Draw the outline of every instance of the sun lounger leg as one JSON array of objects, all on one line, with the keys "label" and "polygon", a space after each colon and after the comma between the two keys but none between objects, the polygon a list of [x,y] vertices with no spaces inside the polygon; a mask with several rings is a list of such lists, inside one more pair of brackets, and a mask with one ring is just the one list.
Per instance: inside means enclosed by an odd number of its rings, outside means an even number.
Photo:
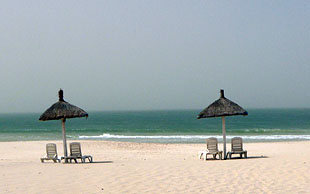
[{"label": "sun lounger leg", "polygon": [[[200,151],[198,155],[199,159],[201,159],[203,157],[204,160],[206,160],[206,155],[207,155],[205,151]],[[92,162],[92,158],[90,155],[91,160]]]},{"label": "sun lounger leg", "polygon": [[201,158],[203,154],[204,153],[200,152],[199,152],[198,156],[200,160]]}]

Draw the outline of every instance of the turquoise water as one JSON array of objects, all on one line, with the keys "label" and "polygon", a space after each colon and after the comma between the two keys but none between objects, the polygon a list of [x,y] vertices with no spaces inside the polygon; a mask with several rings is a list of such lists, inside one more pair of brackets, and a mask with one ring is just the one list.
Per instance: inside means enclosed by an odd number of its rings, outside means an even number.
[{"label": "turquoise water", "polygon": [[[213,118],[196,120],[196,116],[202,110],[173,110],[169,111],[131,111],[89,112],[89,119],[82,118],[68,119],[66,123],[67,139],[90,139],[120,141],[149,142],[172,143],[203,143],[207,137],[216,136],[221,141],[222,128],[221,123],[221,118]],[[310,140],[310,109],[248,109],[249,116],[240,116],[226,117],[227,138],[229,139],[234,136],[239,136],[243,137],[245,141],[278,141],[301,140]],[[62,140],[61,125],[61,121],[38,121],[40,114],[29,113],[31,114],[0,114],[0,141],[50,140]]]}]

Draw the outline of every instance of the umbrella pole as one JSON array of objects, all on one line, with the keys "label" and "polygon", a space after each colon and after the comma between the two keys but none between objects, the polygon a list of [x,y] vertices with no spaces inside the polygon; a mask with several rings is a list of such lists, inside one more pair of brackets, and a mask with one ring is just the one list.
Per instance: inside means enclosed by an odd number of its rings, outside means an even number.
[{"label": "umbrella pole", "polygon": [[62,127],[63,141],[64,154],[65,158],[65,163],[66,163],[69,161],[66,159],[68,155],[67,154],[67,145],[66,138],[65,123],[66,119],[64,117],[62,120]]},{"label": "umbrella pole", "polygon": [[227,159],[226,154],[226,131],[225,122],[225,118],[223,115],[222,120],[222,126],[223,140],[223,145],[224,157],[225,161]]}]

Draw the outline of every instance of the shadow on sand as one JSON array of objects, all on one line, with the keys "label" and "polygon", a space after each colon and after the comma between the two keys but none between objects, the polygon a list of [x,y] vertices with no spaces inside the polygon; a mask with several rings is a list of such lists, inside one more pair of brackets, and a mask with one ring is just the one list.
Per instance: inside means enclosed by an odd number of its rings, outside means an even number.
[{"label": "shadow on sand", "polygon": [[242,157],[244,158],[237,157],[233,157],[230,159],[226,159],[229,160],[242,159],[255,159],[266,158],[270,158],[267,156],[262,156],[264,155],[260,156],[249,156],[246,158]]},{"label": "shadow on sand", "polygon": [[[226,159],[227,161],[232,160],[244,160],[251,159],[255,159],[270,158],[267,156],[263,156],[264,155],[260,156],[248,156],[247,158],[241,157],[243,158],[237,157],[233,157],[230,159],[228,158]],[[207,161],[226,161],[223,159],[221,160],[217,158],[218,159],[211,158],[207,158],[206,162]]]},{"label": "shadow on sand", "polygon": [[94,161],[91,163],[113,163],[113,161]]},{"label": "shadow on sand", "polygon": [[78,163],[73,162],[63,163],[61,164],[85,164],[89,165],[90,164],[97,164],[102,163],[100,164],[109,163],[113,163],[113,161],[92,161],[94,162],[89,163],[91,162],[84,162],[86,163],[80,162],[76,162]]}]

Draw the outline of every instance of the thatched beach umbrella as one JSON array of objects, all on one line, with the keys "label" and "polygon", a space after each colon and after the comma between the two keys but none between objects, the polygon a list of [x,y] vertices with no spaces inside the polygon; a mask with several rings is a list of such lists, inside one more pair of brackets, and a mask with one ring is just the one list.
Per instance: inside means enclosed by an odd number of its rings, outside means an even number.
[{"label": "thatched beach umbrella", "polygon": [[[40,121],[55,120],[62,120],[62,130],[63,138],[64,156],[67,157],[67,151],[66,134],[65,127],[65,122],[67,118],[86,117],[88,117],[88,113],[83,110],[82,109],[71,104],[65,101],[64,100],[63,95],[63,91],[61,88],[59,91],[59,101],[55,103],[42,114],[39,119]],[[68,160],[64,161],[67,162],[67,161]]]},{"label": "thatched beach umbrella", "polygon": [[248,112],[246,111],[241,107],[237,104],[224,97],[224,90],[220,90],[221,94],[220,98],[211,104],[206,108],[202,111],[201,111],[197,117],[197,119],[203,118],[218,117],[222,117],[222,127],[223,137],[224,155],[225,160],[226,158],[226,135],[225,120],[225,116],[246,115],[248,115]]}]

